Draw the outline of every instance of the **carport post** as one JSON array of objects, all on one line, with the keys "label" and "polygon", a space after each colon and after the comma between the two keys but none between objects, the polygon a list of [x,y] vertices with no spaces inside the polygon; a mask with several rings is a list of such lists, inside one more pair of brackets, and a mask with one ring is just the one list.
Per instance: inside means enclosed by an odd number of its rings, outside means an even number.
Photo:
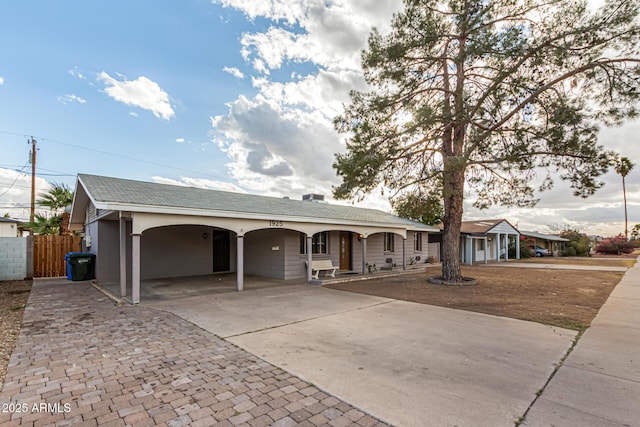
[{"label": "carport post", "polygon": [[363,275],[367,273],[367,265],[366,261],[367,253],[367,238],[366,236],[362,238],[362,273]]},{"label": "carport post", "polygon": [[306,241],[307,263],[307,280],[309,283],[312,279],[312,252],[313,236],[309,234],[307,234]]},{"label": "carport post", "polygon": [[119,221],[119,254],[120,276],[120,296],[125,297],[127,293],[126,287],[127,277],[127,263],[126,250],[127,246],[126,242],[127,238],[126,229],[126,220],[124,216],[120,216]]},{"label": "carport post", "polygon": [[509,240],[509,239],[509,233],[505,234],[504,243],[505,255],[504,259],[506,260],[504,261],[508,261]]},{"label": "carport post", "polygon": [[516,235],[516,259],[520,260],[520,235]]},{"label": "carport post", "polygon": [[501,237],[500,233],[497,233],[496,238],[496,262],[500,262],[501,253]]},{"label": "carport post", "polygon": [[406,237],[403,237],[402,246],[402,257],[403,261],[402,264],[403,270],[406,270]]},{"label": "carport post", "polygon": [[140,246],[141,234],[132,234],[132,304],[140,304]]},{"label": "carport post", "polygon": [[237,291],[243,291],[243,279],[244,259],[243,261],[244,251],[243,247],[244,245],[244,235],[238,235],[237,238]]},{"label": "carport post", "polygon": [[488,245],[488,239],[486,235],[485,234],[484,241],[484,250],[485,248],[484,255],[484,264],[487,264],[488,262],[488,254],[489,250]]}]

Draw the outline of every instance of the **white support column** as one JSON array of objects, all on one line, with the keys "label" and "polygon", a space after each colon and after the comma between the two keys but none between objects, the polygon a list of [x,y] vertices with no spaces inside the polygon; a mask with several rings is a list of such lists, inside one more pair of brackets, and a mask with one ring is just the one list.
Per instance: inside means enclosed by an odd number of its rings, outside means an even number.
[{"label": "white support column", "polygon": [[520,235],[516,235],[516,259],[519,260],[520,258]]},{"label": "white support column", "polygon": [[501,250],[501,236],[498,232],[498,234],[496,234],[496,261],[499,262],[500,262]]},{"label": "white support column", "polygon": [[474,240],[469,236],[467,236],[465,240],[465,264],[470,265],[474,264],[473,263],[473,244]]},{"label": "white support column", "polygon": [[127,293],[126,284],[127,286],[127,247],[126,218],[120,215],[119,222],[119,247],[120,289],[120,296],[125,297]]},{"label": "white support column", "polygon": [[141,281],[140,272],[141,248],[141,234],[132,234],[132,302],[134,304],[140,304],[140,279]]},{"label": "white support column", "polygon": [[505,252],[505,261],[508,261],[509,240],[509,233],[505,234],[505,242],[504,246]]},{"label": "white support column", "polygon": [[489,250],[488,245],[488,239],[486,235],[485,234],[484,241],[484,249],[485,247],[484,256],[484,264],[487,264],[488,262],[488,254]]},{"label": "white support column", "polygon": [[236,266],[237,272],[237,291],[243,291],[244,275],[244,235],[238,235],[237,238],[237,268]]},{"label": "white support column", "polygon": [[368,273],[368,269],[366,264],[367,250],[367,237],[363,237],[362,240],[362,271],[363,275]]},{"label": "white support column", "polygon": [[306,241],[307,263],[307,280],[309,283],[312,279],[312,262],[313,236],[311,235],[307,235]]},{"label": "white support column", "polygon": [[406,241],[407,239],[403,237],[402,246],[402,264],[403,270],[406,270]]}]

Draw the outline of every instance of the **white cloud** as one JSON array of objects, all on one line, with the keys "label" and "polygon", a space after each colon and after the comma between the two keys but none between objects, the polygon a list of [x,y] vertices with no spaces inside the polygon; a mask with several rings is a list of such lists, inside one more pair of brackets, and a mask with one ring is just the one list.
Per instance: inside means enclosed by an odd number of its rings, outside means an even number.
[{"label": "white cloud", "polygon": [[79,67],[75,66],[73,68],[68,71],[68,73],[72,76],[81,80],[86,80],[86,76],[81,72],[80,73]]},{"label": "white cloud", "polygon": [[174,140],[178,143],[183,143],[185,142],[185,138],[177,138]]},{"label": "white cloud", "polygon": [[[12,169],[0,168],[0,206],[0,216],[8,213],[13,218],[24,220],[29,220],[31,197],[31,180],[30,169],[22,168],[30,172],[22,173]],[[49,184],[44,178],[36,177],[36,194],[38,195],[49,190]],[[36,213],[45,214],[47,210],[36,209]]]},{"label": "white cloud", "polygon": [[329,160],[335,152],[341,150],[341,144],[331,125],[322,114],[314,111],[305,111],[298,109],[290,109],[283,111],[280,106],[261,97],[252,101],[242,96],[231,104],[229,115],[212,118],[212,124],[223,138],[218,141],[219,146],[226,151],[233,161],[228,168],[233,177],[251,188],[268,184],[263,178],[271,178],[273,188],[281,188],[277,178],[284,178],[296,176],[298,181],[314,187],[321,183],[326,187],[329,183],[337,183],[336,177]]},{"label": "white cloud", "polygon": [[[343,138],[333,130],[332,119],[342,111],[342,105],[349,101],[349,91],[355,88],[364,89],[365,83],[359,67],[360,53],[373,26],[387,28],[392,14],[401,4],[400,0],[386,1],[262,0],[249,2],[238,0],[219,0],[220,4],[240,10],[251,19],[264,17],[272,21],[272,25],[263,32],[244,33],[241,38],[241,53],[246,62],[253,67],[252,85],[260,92],[252,100],[242,95],[228,104],[228,114],[212,117],[212,124],[216,133],[214,140],[230,157],[229,173],[242,187],[276,196],[286,195],[293,197],[312,191],[330,195],[332,185],[340,183],[332,166],[335,153],[344,150]],[[294,70],[289,81],[274,77],[274,72],[287,66]]]},{"label": "white cloud", "polygon": [[[212,0],[218,4],[241,11],[250,19],[264,18],[272,23],[263,31],[246,32],[241,36],[239,51],[252,70],[247,74],[258,94],[250,99],[243,95],[228,103],[228,113],[211,118],[215,132],[214,141],[229,157],[229,173],[242,187],[268,195],[296,197],[307,192],[316,192],[330,196],[331,186],[340,182],[332,167],[335,152],[344,151],[343,137],[334,131],[332,121],[349,101],[349,90],[367,90],[360,66],[360,57],[373,26],[383,33],[389,30],[392,15],[402,7],[402,0]],[[471,200],[465,201],[465,219],[486,218],[506,218],[524,228],[543,231],[550,223],[573,224],[593,233],[616,234],[623,229],[622,195],[619,175],[610,173],[601,178],[608,184],[590,199],[575,198],[566,184],[558,182],[558,187],[552,191],[539,194],[541,203],[534,209],[521,209],[493,207],[486,211],[479,211],[471,207]],[[627,191],[630,224],[640,223],[640,186],[634,186],[640,173],[640,144],[631,143],[640,132],[640,121],[619,128],[603,129],[600,141],[606,148],[620,151],[639,165],[627,178]],[[358,205],[387,210],[391,208],[385,196],[377,192]],[[283,78],[284,72],[291,72],[291,78]]]},{"label": "white cloud", "polygon": [[245,76],[244,75],[238,68],[234,67],[225,67],[224,66],[223,71],[226,72],[239,79],[244,79]]},{"label": "white cloud", "polygon": [[65,105],[69,103],[76,102],[81,104],[85,104],[86,100],[83,98],[76,95],[70,94],[66,94],[68,95],[58,96],[57,99],[58,101]]},{"label": "white cloud", "polygon": [[106,85],[104,91],[112,98],[127,105],[138,107],[152,112],[156,117],[168,120],[172,118],[175,114],[171,106],[168,94],[156,83],[144,76],[141,76],[134,80],[128,81],[125,76],[120,76],[123,80],[117,80],[104,71],[98,74],[97,80],[102,82]]},{"label": "white cloud", "polygon": [[3,85],[5,81],[3,77],[1,75],[0,77],[0,85]]}]

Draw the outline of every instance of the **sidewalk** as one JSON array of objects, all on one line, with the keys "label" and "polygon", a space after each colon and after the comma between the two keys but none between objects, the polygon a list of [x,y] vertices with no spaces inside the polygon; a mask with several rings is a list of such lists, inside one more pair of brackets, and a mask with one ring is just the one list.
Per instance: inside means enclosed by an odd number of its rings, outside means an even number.
[{"label": "sidewalk", "polygon": [[640,261],[626,273],[563,365],[552,379],[541,396],[534,404],[528,414],[524,425],[531,426],[636,426],[640,425]]},{"label": "sidewalk", "polygon": [[505,267],[541,269],[579,270],[594,271],[605,271],[624,272],[628,270],[628,267],[612,266],[608,266],[604,265],[600,266],[565,264],[539,263],[525,263],[512,261],[504,262],[505,261],[499,263],[485,264],[477,264],[478,266]]},{"label": "sidewalk", "polygon": [[0,426],[76,425],[83,426],[212,426],[291,426],[295,425],[372,426],[385,424],[319,389],[175,315],[147,308],[127,305],[118,306],[86,282],[59,280],[34,281],[17,346],[12,355],[3,389],[0,393]]}]

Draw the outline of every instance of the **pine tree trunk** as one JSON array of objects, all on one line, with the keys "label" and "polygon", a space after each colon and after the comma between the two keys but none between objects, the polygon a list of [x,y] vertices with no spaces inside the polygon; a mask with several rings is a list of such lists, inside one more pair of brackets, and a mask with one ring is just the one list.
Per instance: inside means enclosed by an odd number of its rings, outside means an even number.
[{"label": "pine tree trunk", "polygon": [[454,283],[462,283],[462,275],[460,267],[460,234],[463,210],[464,176],[464,170],[455,162],[455,158],[445,159],[444,174],[443,179],[444,211],[443,226],[444,224],[442,273],[444,281]]}]

